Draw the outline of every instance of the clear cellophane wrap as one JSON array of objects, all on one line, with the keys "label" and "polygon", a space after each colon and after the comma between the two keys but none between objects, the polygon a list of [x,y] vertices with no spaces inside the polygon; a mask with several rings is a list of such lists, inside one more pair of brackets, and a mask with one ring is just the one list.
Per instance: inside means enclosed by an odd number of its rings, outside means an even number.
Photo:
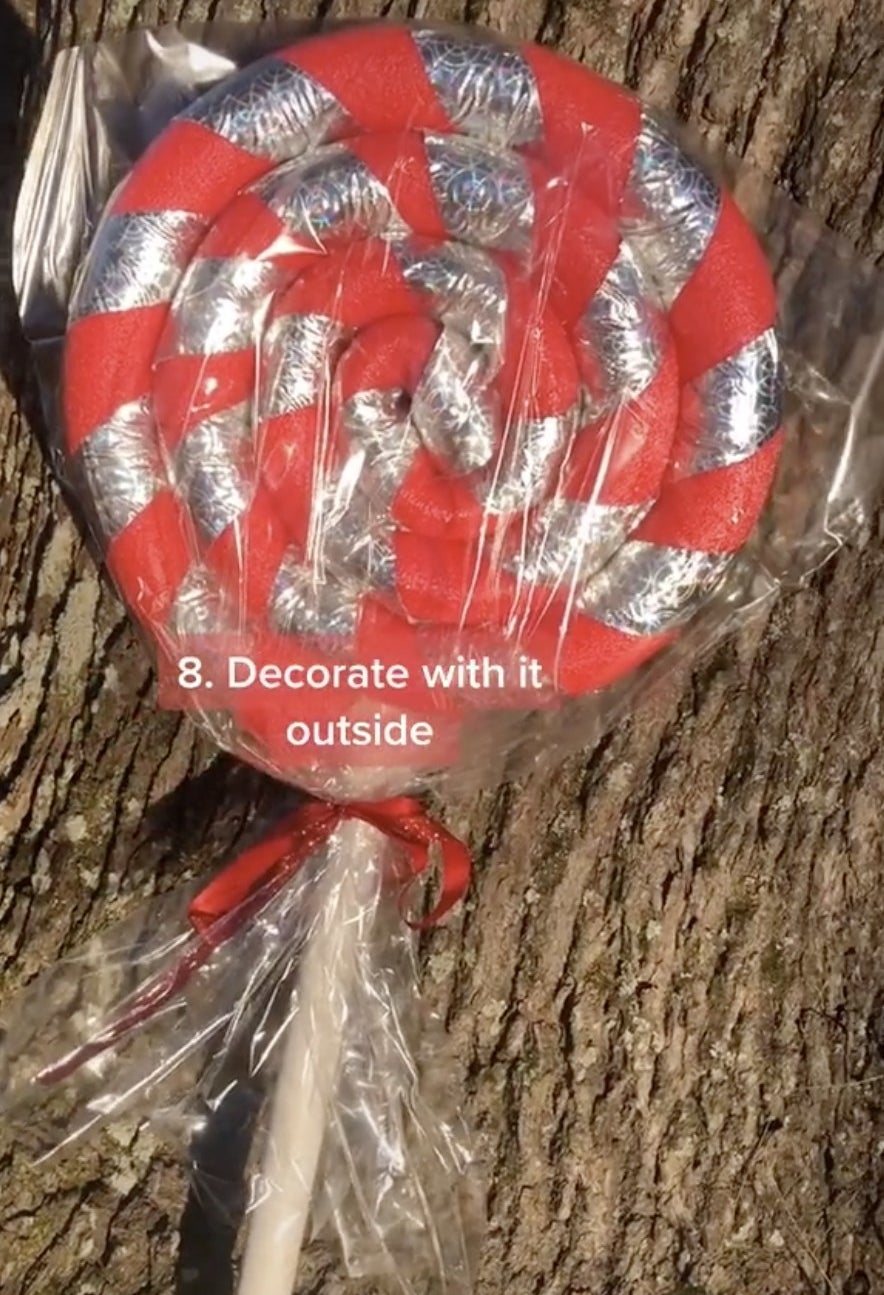
[{"label": "clear cellophane wrap", "polygon": [[[419,1009],[414,951],[419,911],[434,920],[465,887],[463,860],[452,877],[452,840],[428,827],[408,796],[490,784],[549,749],[563,753],[590,742],[662,677],[804,578],[863,529],[882,477],[880,277],[763,180],[727,158],[707,158],[681,129],[619,88],[549,51],[474,31],[377,24],[320,33],[213,25],[193,36],[167,28],[67,51],[56,65],[16,214],[16,280],[25,328],[33,344],[56,473],[157,661],[159,704],[187,710],[219,746],[312,796],[348,807],[311,835],[294,812],[234,882],[158,903],[44,975],[8,1011],[2,1053],[9,1110],[26,1110],[36,1145],[51,1149],[133,1106],[194,1146],[234,1103],[249,1112],[242,1206],[266,1219],[268,1198],[299,1173],[310,1129],[281,1128],[270,1094],[278,1073],[324,1092],[310,1230],[336,1232],[350,1273],[389,1276],[403,1289],[469,1289],[477,1204],[475,1153],[445,1086],[444,1046]],[[434,865],[442,875],[439,907],[409,884]]]}]

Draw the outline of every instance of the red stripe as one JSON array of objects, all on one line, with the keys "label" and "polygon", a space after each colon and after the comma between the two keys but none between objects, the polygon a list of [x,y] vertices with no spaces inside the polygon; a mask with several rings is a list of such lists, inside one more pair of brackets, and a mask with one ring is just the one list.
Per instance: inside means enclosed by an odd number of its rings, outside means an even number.
[{"label": "red stripe", "polygon": [[656,498],[668,466],[679,407],[679,372],[673,344],[669,340],[665,347],[659,371],[647,389],[633,401],[627,402],[594,424],[587,426],[576,437],[563,474],[562,493],[566,498],[615,505],[641,504]]},{"label": "red stripe", "polygon": [[248,154],[206,127],[193,122],[175,120],[156,140],[129,175],[114,199],[111,210],[116,214],[168,210],[191,212],[210,222],[239,190],[269,169],[269,160]]},{"label": "red stripe", "polygon": [[246,642],[252,626],[265,622],[280,564],[291,544],[291,538],[280,520],[272,493],[260,481],[256,486],[250,506],[222,534],[208,549],[205,556],[207,565],[217,576],[222,587],[234,591],[236,607]]},{"label": "red stripe", "polygon": [[204,355],[172,355],[156,360],[153,373],[153,401],[159,436],[170,453],[175,450],[186,433],[207,419],[243,403],[252,395],[255,383],[255,351],[251,349],[233,352]]},{"label": "red stripe", "polygon": [[554,680],[556,688],[567,695],[575,697],[604,689],[648,661],[676,636],[669,634],[638,636],[624,633],[580,614],[575,614],[564,637],[561,632],[561,611],[557,610],[546,617],[544,623],[525,636],[524,650],[541,663],[548,678]]},{"label": "red stripe", "polygon": [[430,85],[408,28],[379,24],[375,26],[359,26],[312,38],[283,50],[279,57],[302,69],[327,89],[345,109],[360,132],[372,134],[400,131],[407,125],[410,129],[445,132],[453,128]]},{"label": "red stripe", "polygon": [[416,233],[432,239],[446,239],[446,229],[440,215],[431,182],[423,137],[414,131],[370,135],[354,138],[350,143],[350,148],[387,189],[398,212],[405,224]]},{"label": "red stripe", "polygon": [[596,294],[614,261],[621,241],[617,218],[590,192],[585,192],[575,184],[562,183],[562,178],[543,161],[529,155],[526,161],[526,168],[531,179],[535,212],[534,233],[531,260],[536,281],[550,286],[552,303],[556,314],[566,326],[576,324]]},{"label": "red stripe", "polygon": [[510,272],[506,276],[507,297],[506,326],[502,363],[498,383],[503,409],[508,410],[510,420],[535,419],[565,414],[573,410],[579,397],[580,385],[577,363],[571,338],[538,288],[537,279]]},{"label": "red stripe", "polygon": [[168,312],[167,304],[126,311],[90,316],[74,322],[67,332],[64,355],[64,386],[67,452],[74,455],[91,433],[108,421],[121,406],[143,398],[151,389],[151,366]]},{"label": "red stripe", "polygon": [[667,485],[655,506],[634,534],[634,539],[714,553],[731,553],[744,544],[753,530],[769,492],[781,448],[781,436],[776,436],[747,460],[726,467],[673,481]]},{"label": "red stripe", "polygon": [[321,257],[315,266],[307,270],[286,290],[280,294],[275,303],[275,314],[282,316],[297,314],[317,314],[329,317],[346,329],[355,333],[377,320],[396,315],[423,314],[420,295],[407,284],[388,246],[380,240],[370,240],[362,244],[356,243],[351,248]]},{"label": "red stripe", "polygon": [[336,374],[336,385],[342,403],[361,392],[372,390],[401,391],[410,396],[414,394],[427,363],[441,333],[441,326],[435,319],[393,314],[368,324],[363,328],[341,358]]},{"label": "red stripe", "polygon": [[469,481],[451,475],[426,448],[421,448],[417,453],[398,491],[392,507],[393,520],[404,535],[412,531],[423,537],[444,541],[477,537],[488,523]]},{"label": "red stripe", "polygon": [[688,383],[734,354],[774,325],[777,311],[775,291],[770,270],[755,236],[729,195],[723,193],[723,203],[719,221],[704,258],[676,301],[670,316],[672,328],[679,345],[679,356],[682,381]]},{"label": "red stripe", "polygon": [[[295,242],[282,220],[269,210],[255,193],[239,193],[220,214],[209,230],[199,249],[199,255],[204,258],[227,258],[239,256],[260,260],[271,260],[275,263],[289,266],[288,257],[302,252],[300,245]],[[304,258],[302,256],[291,265],[292,269],[300,268]]]},{"label": "red stripe", "polygon": [[125,594],[128,607],[139,621],[153,631],[166,625],[178,590],[192,563],[193,541],[192,524],[181,502],[171,489],[163,489],[109,545],[107,559],[110,572]]},{"label": "red stripe", "polygon": [[584,185],[601,207],[611,212],[617,212],[630,173],[635,145],[641,122],[641,105],[628,92],[574,62],[537,45],[527,44],[520,50],[533,71],[541,102],[543,122],[543,157],[550,170],[568,182]]}]

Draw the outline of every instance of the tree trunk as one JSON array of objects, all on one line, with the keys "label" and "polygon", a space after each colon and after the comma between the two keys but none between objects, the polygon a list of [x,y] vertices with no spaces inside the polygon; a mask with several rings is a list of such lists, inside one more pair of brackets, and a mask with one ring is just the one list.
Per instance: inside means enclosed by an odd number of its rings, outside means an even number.
[{"label": "tree trunk", "polygon": [[[799,1295],[869,1295],[884,1290],[884,1039],[881,726],[884,552],[879,533],[860,551],[844,551],[806,591],[782,598],[770,619],[708,653],[685,686],[647,704],[594,750],[446,807],[446,822],[470,840],[476,864],[472,893],[460,918],[427,939],[426,991],[446,1015],[455,1052],[454,1077],[486,1147],[490,1214],[478,1295]],[[4,997],[88,934],[230,853],[255,812],[273,801],[273,788],[254,772],[214,754],[183,718],[155,710],[150,668],[122,608],[100,577],[51,481],[36,435],[26,356],[10,311],[2,395],[1,591],[5,618],[0,774],[3,789],[0,936]],[[884,7],[879,0],[462,0],[419,3],[324,0],[322,17],[387,16],[477,21],[514,36],[540,38],[686,116],[716,142],[727,142],[875,259],[884,256]],[[0,1144],[0,1287],[4,1295],[165,1295],[175,1287],[185,1177],[172,1152],[130,1123],[61,1163],[33,1168],[20,1141]],[[132,0],[52,0],[16,13],[0,0],[5,72],[0,92],[7,223],[46,68],[59,46],[134,23],[267,16],[273,5]],[[344,1287],[333,1258],[319,1254],[301,1289],[334,1293]],[[293,3],[284,12],[315,15],[315,6]]]}]

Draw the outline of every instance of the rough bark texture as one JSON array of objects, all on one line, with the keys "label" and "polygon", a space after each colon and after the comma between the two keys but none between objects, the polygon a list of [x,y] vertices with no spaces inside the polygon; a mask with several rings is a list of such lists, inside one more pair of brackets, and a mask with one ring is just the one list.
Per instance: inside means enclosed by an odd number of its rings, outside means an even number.
[{"label": "rough bark texture", "polygon": [[[491,1195],[479,1295],[651,1295],[871,1294],[884,1289],[884,1040],[881,707],[884,658],[884,546],[879,532],[861,552],[845,551],[808,590],[781,600],[770,621],[717,648],[678,696],[659,697],[596,749],[505,789],[448,806],[448,822],[470,838],[478,866],[463,917],[427,942],[427,990],[447,1015],[467,1110],[485,1138]],[[184,721],[154,708],[150,671],[119,604],[100,580],[54,488],[33,431],[23,350],[9,318],[0,409],[0,604],[2,612],[0,947],[4,997],[55,956],[152,893],[212,865],[272,794],[257,775],[215,758]],[[884,9],[880,0],[458,0],[421,3],[323,0],[322,17],[388,14],[471,20],[553,44],[679,111],[750,158],[874,258],[884,257]],[[61,1165],[32,1169],[19,1142],[5,1145],[0,1162],[0,1287],[4,1295],[162,1295],[172,1292],[185,1184],[172,1153],[129,1126]],[[35,10],[2,8],[1,143],[9,213],[43,72],[58,45],[130,24],[206,16],[252,17],[273,11],[273,1],[164,5],[151,0],[40,0]],[[334,1260],[321,1260],[303,1289],[339,1291]]]}]

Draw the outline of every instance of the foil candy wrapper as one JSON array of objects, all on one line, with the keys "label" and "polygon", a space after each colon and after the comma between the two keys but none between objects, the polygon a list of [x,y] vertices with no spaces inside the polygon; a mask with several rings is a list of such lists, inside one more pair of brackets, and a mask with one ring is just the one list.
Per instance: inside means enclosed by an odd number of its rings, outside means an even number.
[{"label": "foil candy wrapper", "polygon": [[508,569],[528,586],[541,585],[566,590],[571,599],[624,543],[649,510],[651,504],[633,505],[611,505],[554,498],[537,509],[523,535],[518,551],[508,564]]},{"label": "foil candy wrapper", "polygon": [[189,510],[205,541],[211,542],[239,517],[247,506],[252,494],[255,471],[250,406],[243,404],[209,417],[187,433],[178,448],[174,469],[176,485],[186,500]]},{"label": "foil candy wrapper", "polygon": [[778,431],[783,417],[783,376],[778,338],[774,330],[769,330],[736,354],[702,375],[695,385],[692,417],[690,409],[683,421],[681,443],[675,447],[674,460],[677,471],[684,476],[713,470],[743,461],[763,448]]},{"label": "foil candy wrapper", "polygon": [[672,139],[655,115],[646,110],[637,142],[625,200],[624,231],[636,255],[654,281],[661,304],[668,309],[673,304],[701,261],[717,225],[721,202],[720,192],[714,182]]},{"label": "foil candy wrapper", "polygon": [[494,453],[500,416],[486,377],[481,354],[477,354],[467,338],[451,328],[444,329],[430,357],[413,397],[412,417],[423,443],[456,474],[464,474],[486,468]]},{"label": "foil candy wrapper", "polygon": [[600,392],[591,392],[596,417],[620,403],[637,398],[651,385],[659,369],[662,355],[662,320],[650,296],[647,278],[631,248],[625,241],[603,284],[589,305],[581,322],[583,335],[592,357],[601,365],[604,386]]},{"label": "foil candy wrapper", "polygon": [[204,231],[203,222],[190,212],[167,210],[155,212],[112,214],[101,222],[72,299],[71,315],[74,319],[161,304],[170,301]]},{"label": "foil candy wrapper", "polygon": [[523,250],[529,246],[534,224],[534,195],[526,170],[520,157],[489,151],[470,138],[427,136],[426,146],[431,183],[443,224],[452,239],[499,250]]},{"label": "foil candy wrapper", "polygon": [[125,529],[169,482],[157,439],[152,407],[148,399],[143,399],[118,408],[112,418],[95,430],[81,447],[75,472],[85,478],[89,496],[94,502],[97,523],[103,535],[111,539]]},{"label": "foil candy wrapper", "polygon": [[342,421],[344,430],[353,451],[362,456],[360,479],[365,482],[366,491],[383,509],[388,510],[412,463],[415,454],[420,445],[420,439],[408,409],[408,394],[402,390],[367,389],[354,394],[343,404]]},{"label": "foil candy wrapper", "polygon": [[330,92],[298,68],[272,56],[250,66],[207,92],[182,114],[182,118],[200,124],[246,152],[283,163],[335,138],[346,129],[348,115]]},{"label": "foil candy wrapper", "polygon": [[258,374],[258,391],[261,416],[260,421],[308,408],[317,402],[322,392],[330,387],[336,352],[343,338],[343,329],[328,316],[317,314],[278,316],[268,326],[261,341]]},{"label": "foil candy wrapper", "polygon": [[690,618],[720,580],[731,560],[731,555],[699,552],[653,544],[644,541],[628,540],[610,557],[608,562],[577,591],[575,602],[579,610],[612,628],[637,636],[656,635],[681,626]]},{"label": "foil candy wrapper", "polygon": [[496,145],[510,148],[535,142],[542,136],[542,114],[539,96],[530,67],[519,53],[492,40],[464,40],[433,31],[417,31],[414,39],[430,82],[451,121],[464,132]]},{"label": "foil candy wrapper", "polygon": [[257,346],[261,321],[261,307],[281,281],[280,272],[271,261],[245,257],[217,258],[196,257],[185,272],[172,304],[171,321],[161,348],[164,354],[197,355],[223,354]]},{"label": "foil candy wrapper", "polygon": [[475,348],[482,350],[490,374],[499,367],[505,336],[507,299],[504,277],[500,267],[479,248],[455,242],[428,248],[421,240],[399,240],[391,244],[391,250],[407,282],[433,300],[439,319],[457,329]]},{"label": "foil candy wrapper", "polygon": [[379,236],[394,229],[402,233],[407,231],[386,188],[361,160],[344,145],[331,145],[272,171],[253,187],[253,191],[284,223],[295,244],[314,249],[321,254],[330,238]]},{"label": "foil candy wrapper", "polygon": [[335,580],[324,578],[304,563],[303,556],[293,550],[284,559],[280,566],[271,599],[271,623],[282,632],[315,639],[331,648],[350,642],[355,634],[359,615],[360,591]]}]

